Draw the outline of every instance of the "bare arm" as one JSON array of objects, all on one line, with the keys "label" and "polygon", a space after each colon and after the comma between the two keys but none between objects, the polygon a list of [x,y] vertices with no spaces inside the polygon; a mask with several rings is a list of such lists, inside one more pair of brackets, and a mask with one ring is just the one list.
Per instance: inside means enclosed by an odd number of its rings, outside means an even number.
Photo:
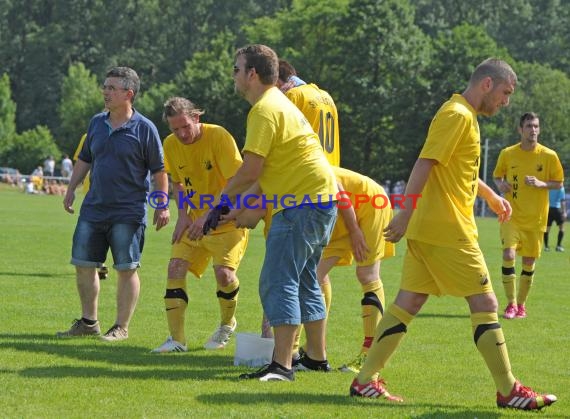
[{"label": "bare arm", "polygon": [[561,181],[542,181],[538,179],[534,176],[525,176],[525,184],[536,187],[536,188],[553,189],[559,189],[563,186],[563,182]]},{"label": "bare arm", "polygon": [[[352,251],[356,260],[360,262],[365,259],[369,249],[366,243],[364,235],[359,225],[353,205],[340,205],[338,208],[339,214],[342,218],[347,228],[351,239]],[[339,190],[339,195],[342,195],[344,191],[344,186],[337,181],[337,185]]]},{"label": "bare arm", "polygon": [[263,170],[264,161],[264,157],[258,155],[250,152],[245,152],[243,162],[241,166],[233,177],[228,182],[221,194],[226,196],[233,202],[235,201],[236,195],[240,194],[248,190],[259,178]]},{"label": "bare arm", "polygon": [[175,227],[172,236],[171,244],[180,242],[182,238],[184,233],[189,227],[192,223],[190,218],[187,213],[188,209],[188,204],[184,201],[180,201],[180,196],[184,196],[186,191],[182,184],[179,182],[175,182],[173,185],[175,201],[177,206],[177,219]]},{"label": "bare arm", "polygon": [[512,209],[509,202],[505,199],[497,194],[486,184],[480,179],[478,179],[478,196],[482,198],[487,202],[489,206],[498,216],[499,223],[500,222],[508,221],[511,217]]},{"label": "bare arm", "polygon": [[72,206],[75,199],[75,191],[77,187],[84,179],[91,168],[91,164],[84,161],[80,159],[78,159],[73,169],[72,175],[70,179],[66,194],[64,198],[63,205],[65,210],[70,213],[74,213]]},{"label": "bare arm", "polygon": [[259,221],[264,218],[268,209],[264,205],[260,195],[261,193],[261,189],[257,180],[245,191],[242,194],[241,201],[238,209],[234,207],[227,215],[221,215],[220,224],[222,224],[235,220],[235,223],[238,228],[248,228],[252,229],[256,227]]},{"label": "bare arm", "polygon": [[[437,164],[437,160],[419,158],[414,165],[407,184],[405,194],[408,195],[421,195],[421,194],[433,167]],[[405,235],[412,213],[414,209],[412,205],[407,205],[400,210],[384,230],[384,235],[387,241],[396,243]]]},{"label": "bare arm", "polygon": [[157,231],[168,224],[170,218],[170,214],[169,209],[167,204],[168,200],[168,177],[165,171],[155,172],[152,176],[153,176],[155,187],[155,192],[162,192],[164,199],[165,207],[156,207],[154,212],[153,221],[153,225],[156,225],[156,229]]},{"label": "bare arm", "polygon": [[[214,209],[208,211],[205,215],[202,232],[203,234],[207,234],[208,231],[216,228],[220,220],[225,221],[229,221],[229,219],[221,219],[223,206],[236,202],[237,195],[256,187],[255,185],[262,173],[264,164],[264,157],[250,152],[245,152],[243,162],[241,166],[235,174],[228,182],[215,203]],[[238,214],[233,213],[232,218]]]}]

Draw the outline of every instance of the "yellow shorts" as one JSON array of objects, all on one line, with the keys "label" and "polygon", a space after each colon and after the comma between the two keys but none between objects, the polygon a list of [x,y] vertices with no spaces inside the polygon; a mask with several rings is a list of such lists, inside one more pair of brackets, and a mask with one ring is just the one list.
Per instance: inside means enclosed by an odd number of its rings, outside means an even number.
[{"label": "yellow shorts", "polygon": [[500,227],[500,234],[502,246],[503,249],[514,248],[519,256],[539,258],[541,254],[541,249],[544,233],[539,231],[534,231],[520,230],[513,222],[503,222]]},{"label": "yellow shorts", "polygon": [[246,229],[236,229],[218,234],[208,235],[197,241],[190,240],[186,234],[180,242],[173,245],[171,252],[171,258],[176,258],[185,260],[189,262],[188,270],[199,278],[203,275],[209,264],[211,259],[213,259],[213,266],[217,265],[229,267],[237,270],[247,247],[249,231]]},{"label": "yellow shorts", "polygon": [[[357,213],[359,225],[364,235],[369,251],[365,260],[361,262],[357,262],[357,266],[369,266],[380,260],[386,259],[395,255],[395,248],[394,244],[386,241],[383,235],[383,230],[389,223],[392,218],[392,211],[389,207],[385,209],[374,209],[368,214]],[[333,257],[339,257],[339,261],[334,266],[342,266],[351,265],[353,261],[352,244],[350,236],[341,215],[338,215],[336,223],[328,245],[323,251],[322,259]]]},{"label": "yellow shorts", "polygon": [[407,240],[407,250],[405,255],[400,288],[407,291],[439,296],[444,295],[463,297],[479,294],[493,292],[490,276],[482,253],[478,245],[467,248],[454,248],[437,246],[413,240]]}]

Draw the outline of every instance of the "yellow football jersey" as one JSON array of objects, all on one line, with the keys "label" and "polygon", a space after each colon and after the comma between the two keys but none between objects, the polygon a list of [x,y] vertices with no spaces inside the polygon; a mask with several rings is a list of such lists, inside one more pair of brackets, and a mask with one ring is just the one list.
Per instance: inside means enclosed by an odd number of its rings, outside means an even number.
[{"label": "yellow football jersey", "polygon": [[76,161],[78,160],[79,153],[80,153],[86,139],[87,133],[83,134],[73,156],[73,160]]},{"label": "yellow football jersey", "polygon": [[332,166],[340,166],[340,139],[338,115],[336,106],[332,98],[326,91],[319,89],[317,85],[313,84],[305,84],[293,88],[287,91],[286,95],[302,112],[318,135],[323,150],[327,159]]},{"label": "yellow football jersey", "polygon": [[335,200],[338,190],[332,170],[323,153],[317,136],[300,110],[275,87],[265,92],[250,110],[247,120],[247,132],[244,151],[251,152],[265,158],[263,171],[259,179],[260,186],[265,198],[277,200],[277,206],[273,209],[274,213],[282,209],[284,201],[288,207],[294,202],[300,204],[310,202],[328,202]]},{"label": "yellow football jersey", "polygon": [[438,164],[434,165],[431,171],[410,221],[407,232],[407,238],[443,247],[469,247],[477,242],[477,228],[475,223],[473,206],[477,195],[480,163],[480,134],[476,112],[468,102],[459,94],[454,94],[438,111],[431,122],[426,141],[420,154],[420,158],[436,160]]},{"label": "yellow football jersey", "polygon": [[[338,183],[342,185],[345,193],[339,198],[339,208],[346,207],[349,205],[353,207],[359,224],[361,224],[361,220],[373,217],[376,211],[385,211],[391,214],[392,210],[389,198],[383,187],[378,184],[370,178],[361,174],[339,167],[333,167],[333,172]],[[333,233],[333,237],[340,237],[348,234],[348,230],[341,216],[337,216],[337,221]],[[346,200],[350,198],[350,204]]]},{"label": "yellow football jersey", "polygon": [[[74,154],[73,159],[76,162],[78,159],[79,154],[81,151],[83,147],[84,143],[86,139],[87,133],[86,133],[84,134],[83,134],[77,147]],[[83,181],[83,191],[85,195],[89,190],[90,186],[90,172],[88,172],[85,177]]]},{"label": "yellow football jersey", "polygon": [[171,133],[164,141],[165,169],[171,176],[172,181],[183,185],[189,208],[188,212],[195,218],[200,216],[207,211],[218,197],[230,178],[234,176],[242,163],[242,159],[234,139],[229,132],[222,127],[217,125],[202,123],[202,134],[200,139],[192,144],[183,144]]},{"label": "yellow football jersey", "polygon": [[[352,243],[348,229],[340,212],[342,208],[347,208],[350,204],[354,210],[358,224],[364,236],[369,249],[368,254],[364,261],[358,262],[359,266],[366,266],[375,262],[395,255],[395,244],[385,241],[382,232],[394,215],[389,198],[383,187],[370,178],[359,173],[338,167],[333,167],[333,172],[338,183],[342,185],[344,191],[338,201],[339,213],[329,243],[328,252],[325,248],[323,258],[330,254],[341,257],[336,266],[352,264]],[[349,250],[348,255],[340,250]]]},{"label": "yellow football jersey", "polygon": [[500,152],[496,167],[493,174],[493,178],[503,178],[512,186],[512,191],[504,195],[511,205],[513,210],[511,220],[519,229],[531,231],[546,231],[549,202],[549,189],[537,188],[525,184],[525,176],[533,176],[542,181],[564,181],[564,175],[562,166],[556,152],[538,143],[533,151],[525,151],[521,149],[520,144],[515,144],[504,149]]}]

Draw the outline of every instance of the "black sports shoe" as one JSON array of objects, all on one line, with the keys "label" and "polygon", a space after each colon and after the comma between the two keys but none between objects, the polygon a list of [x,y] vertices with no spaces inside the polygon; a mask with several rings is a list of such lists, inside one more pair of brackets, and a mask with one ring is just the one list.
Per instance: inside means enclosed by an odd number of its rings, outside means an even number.
[{"label": "black sports shoe", "polygon": [[294,368],[295,371],[311,371],[330,372],[332,369],[327,360],[321,361],[314,360],[310,358],[306,353],[303,353],[299,361]]},{"label": "black sports shoe", "polygon": [[294,381],[294,369],[287,370],[274,361],[272,363],[264,366],[257,371],[252,373],[241,374],[238,379],[257,379],[260,381]]}]

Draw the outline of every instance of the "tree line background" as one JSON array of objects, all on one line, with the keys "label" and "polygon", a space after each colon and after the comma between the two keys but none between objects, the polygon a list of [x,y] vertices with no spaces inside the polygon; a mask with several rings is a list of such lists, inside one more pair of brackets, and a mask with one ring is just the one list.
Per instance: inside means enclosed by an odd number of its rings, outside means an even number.
[{"label": "tree line background", "polygon": [[501,57],[511,64],[520,78],[510,106],[494,117],[480,119],[482,139],[490,138],[488,174],[493,170],[500,148],[518,141],[517,124],[521,114],[530,110],[541,115],[541,142],[557,151],[565,164],[570,157],[570,0],[480,0],[474,3],[451,0],[192,0],[0,0],[0,166],[15,167],[28,174],[50,154],[59,161],[63,153],[72,155],[92,115],[104,107],[100,88],[107,69],[120,64],[134,68],[141,78],[141,91],[134,106],[156,123],[163,138],[169,130],[161,118],[162,104],[170,95],[186,96],[206,111],[201,121],[222,125],[234,135],[239,147],[243,145],[248,104],[233,92],[232,70],[235,49],[249,43],[265,43],[295,66],[301,78],[319,85],[333,96],[339,111],[341,138],[341,165],[381,181],[406,179],[422,145],[433,114],[453,92],[462,92],[475,65],[489,56]]}]

